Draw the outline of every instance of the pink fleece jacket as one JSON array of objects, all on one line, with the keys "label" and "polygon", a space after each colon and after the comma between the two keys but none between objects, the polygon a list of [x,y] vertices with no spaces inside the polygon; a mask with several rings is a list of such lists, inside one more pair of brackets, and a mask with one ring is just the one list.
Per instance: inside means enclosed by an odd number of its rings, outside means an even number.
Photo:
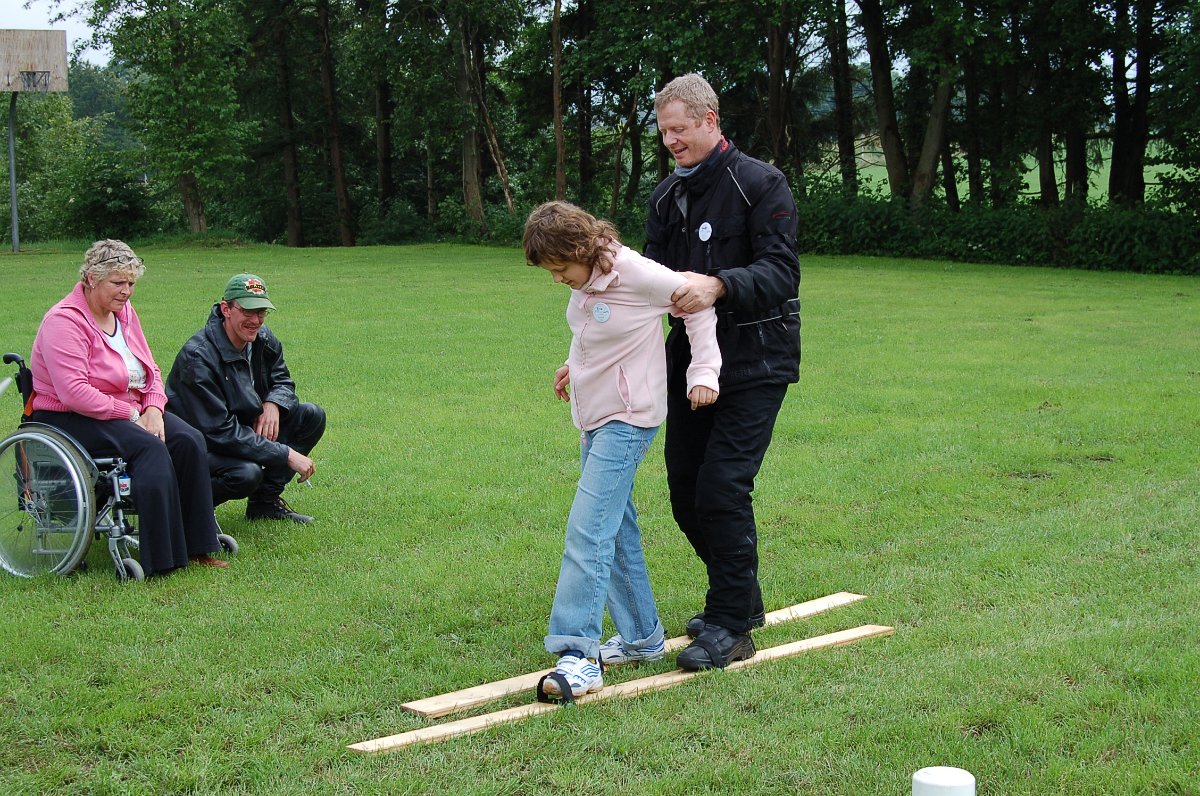
[{"label": "pink fleece jacket", "polygon": [[[566,316],[573,335],[568,360],[573,421],[581,430],[590,431],[614,419],[646,429],[660,425],[666,417],[667,372],[662,317],[669,312],[675,315],[670,295],[686,281],[684,276],[623,246],[615,255],[613,269],[606,275],[595,269],[589,282],[580,290],[572,290]],[[687,371],[687,389],[700,385],[718,391],[721,357],[716,338],[716,315],[712,308],[698,313],[681,315],[691,344],[692,360]]]},{"label": "pink fleece jacket", "polygon": [[121,355],[110,348],[88,307],[81,283],[77,283],[73,291],[50,309],[44,317],[33,344],[30,365],[35,393],[31,409],[75,413],[98,419],[129,419],[132,407],[136,406],[140,411],[152,406],[163,410],[167,402],[160,371],[153,358],[132,304],[128,302],[117,315],[129,347],[146,371],[147,387],[143,390],[130,390],[128,369]]}]

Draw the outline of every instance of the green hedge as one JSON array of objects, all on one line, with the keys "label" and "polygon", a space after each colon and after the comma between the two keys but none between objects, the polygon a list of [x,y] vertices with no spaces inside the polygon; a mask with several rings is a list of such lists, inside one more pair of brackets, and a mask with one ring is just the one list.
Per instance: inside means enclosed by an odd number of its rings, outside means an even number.
[{"label": "green hedge", "polygon": [[1029,205],[1001,208],[966,206],[956,213],[933,201],[915,212],[904,202],[882,197],[822,195],[799,202],[799,243],[801,252],[828,254],[860,254],[1153,273],[1200,274],[1200,229],[1185,216],[1152,208],[1127,209],[1111,206],[1065,206],[1049,209]]}]

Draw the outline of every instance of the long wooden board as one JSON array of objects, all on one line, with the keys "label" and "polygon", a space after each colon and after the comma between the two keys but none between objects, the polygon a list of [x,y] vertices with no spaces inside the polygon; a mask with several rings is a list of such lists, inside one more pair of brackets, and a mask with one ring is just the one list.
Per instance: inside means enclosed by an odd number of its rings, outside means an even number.
[{"label": "long wooden board", "polygon": [[[538,671],[464,689],[404,703],[401,709],[429,718],[437,718],[481,705],[512,694],[536,688],[538,682],[547,669]],[[864,599],[863,595],[846,592],[840,592],[768,613],[765,618],[765,624],[769,626],[814,615]],[[691,641],[686,635],[666,640],[666,652],[684,647]]]},{"label": "long wooden board", "polygon": [[[372,754],[421,743],[430,743],[478,732],[493,726],[512,723],[559,709],[558,704],[536,702],[531,704],[515,707],[353,744],[348,747],[351,751]],[[753,658],[732,663],[725,670],[731,671],[818,649],[842,646],[869,638],[890,635],[895,631],[891,626],[864,625],[859,627],[759,650]],[[629,697],[660,690],[673,686],[704,673],[675,670],[606,687],[602,690],[576,699],[575,704],[585,704],[620,697]]]}]

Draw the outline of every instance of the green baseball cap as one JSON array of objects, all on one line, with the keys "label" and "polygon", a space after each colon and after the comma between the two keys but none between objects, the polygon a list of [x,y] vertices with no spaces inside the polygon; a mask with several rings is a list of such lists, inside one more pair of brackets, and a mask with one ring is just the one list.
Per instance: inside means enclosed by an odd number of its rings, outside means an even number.
[{"label": "green baseball cap", "polygon": [[258,276],[246,273],[234,275],[227,283],[223,297],[225,301],[236,300],[242,308],[252,310],[265,308],[274,310],[275,306],[270,300],[265,282]]}]

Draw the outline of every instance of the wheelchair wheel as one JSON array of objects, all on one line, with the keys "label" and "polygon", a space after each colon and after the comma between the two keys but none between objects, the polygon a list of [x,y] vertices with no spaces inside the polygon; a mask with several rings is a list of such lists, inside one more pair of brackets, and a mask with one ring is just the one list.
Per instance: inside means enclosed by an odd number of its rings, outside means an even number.
[{"label": "wheelchair wheel", "polygon": [[218,533],[217,537],[222,549],[231,556],[237,556],[239,548],[234,537],[224,533]]},{"label": "wheelchair wheel", "polygon": [[116,577],[120,581],[130,580],[141,581],[145,579],[144,571],[139,562],[132,558],[127,557],[122,559],[121,566],[115,570]]},{"label": "wheelchair wheel", "polygon": [[0,567],[14,575],[28,577],[45,573],[68,574],[86,557],[92,541],[96,510],[94,492],[96,466],[60,435],[40,429],[20,428],[0,443]]}]

